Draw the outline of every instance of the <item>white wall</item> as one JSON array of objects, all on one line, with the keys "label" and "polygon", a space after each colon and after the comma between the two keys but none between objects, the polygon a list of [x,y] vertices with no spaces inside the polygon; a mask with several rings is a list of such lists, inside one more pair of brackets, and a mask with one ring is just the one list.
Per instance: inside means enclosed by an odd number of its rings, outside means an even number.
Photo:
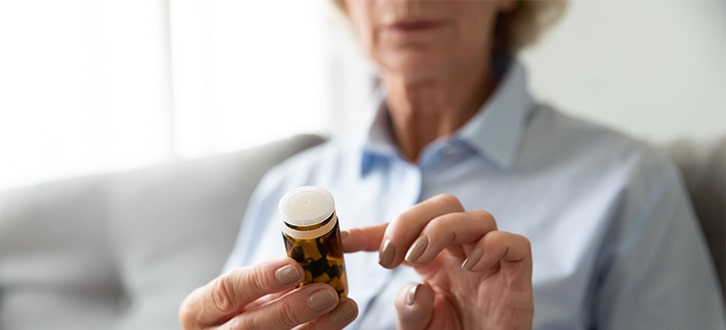
[{"label": "white wall", "polygon": [[539,45],[524,53],[522,57],[530,72],[532,90],[542,99],[567,112],[618,128],[632,135],[657,141],[667,141],[683,137],[707,138],[726,134],[726,1],[705,0],[689,1],[664,0],[660,1],[571,1],[565,18],[548,33]]},{"label": "white wall", "polygon": [[65,0],[30,0],[0,1],[0,189],[64,177],[131,168],[168,159],[171,155],[169,90],[165,22],[166,12],[162,1],[138,0]]},{"label": "white wall", "polygon": [[126,170],[159,162],[236,150],[302,132],[325,132],[329,126],[327,112],[329,96],[322,12],[323,1],[280,0],[276,1],[203,0],[0,0],[0,189],[75,176]]},{"label": "white wall", "polygon": [[[566,14],[557,25],[546,33],[540,43],[522,53],[520,57],[528,69],[531,89],[537,98],[564,111],[614,128],[636,137],[658,142],[665,142],[684,137],[709,139],[716,135],[726,135],[726,0],[641,0],[627,1],[575,0],[570,2]],[[333,70],[334,81],[345,83],[345,100],[334,100],[334,122],[338,122],[337,132],[345,132],[346,125],[357,125],[356,121],[340,115],[342,107],[345,112],[358,111],[367,94],[365,81],[369,72],[359,50],[337,50],[347,63],[338,65],[341,69]],[[341,32],[339,26],[333,33],[334,44],[352,48],[350,33]],[[358,76],[354,80],[344,75]]]},{"label": "white wall", "polygon": [[324,25],[322,1],[279,0],[273,1],[219,0],[176,0],[170,2],[173,106],[175,118],[176,138],[179,156],[197,157],[214,153],[232,151],[302,132],[324,131],[330,126],[326,111],[328,104],[328,91],[326,84]]}]

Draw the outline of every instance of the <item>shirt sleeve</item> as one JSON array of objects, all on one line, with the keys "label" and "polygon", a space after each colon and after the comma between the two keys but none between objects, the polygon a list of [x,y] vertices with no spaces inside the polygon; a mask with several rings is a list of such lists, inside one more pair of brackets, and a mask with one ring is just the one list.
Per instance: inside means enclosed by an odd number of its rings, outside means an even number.
[{"label": "shirt sleeve", "polygon": [[[672,166],[664,171],[656,171],[663,174],[656,180],[629,187],[627,194],[640,197],[624,198],[628,201],[621,213],[616,215],[615,225],[609,236],[604,261],[597,276],[598,294],[593,312],[595,316],[593,327],[601,329],[726,329],[723,298],[704,240],[677,170]],[[642,175],[653,177],[652,173]]]}]

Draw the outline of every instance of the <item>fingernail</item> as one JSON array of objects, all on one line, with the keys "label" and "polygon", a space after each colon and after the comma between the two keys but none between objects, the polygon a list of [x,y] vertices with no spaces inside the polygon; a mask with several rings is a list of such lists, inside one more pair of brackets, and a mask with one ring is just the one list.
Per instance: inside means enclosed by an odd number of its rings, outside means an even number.
[{"label": "fingernail", "polygon": [[289,264],[276,270],[274,275],[279,284],[288,284],[302,280],[302,276],[294,266]]},{"label": "fingernail", "polygon": [[428,235],[422,235],[414,242],[407,253],[405,257],[406,261],[413,263],[420,258],[426,249],[429,243]]},{"label": "fingernail", "polygon": [[310,309],[316,312],[321,312],[332,307],[334,307],[338,300],[338,296],[332,292],[328,290],[321,290],[316,291],[307,297],[307,304]]},{"label": "fingernail", "polygon": [[347,231],[341,231],[340,234],[340,238],[342,239],[347,237],[348,235],[349,237],[349,232]]},{"label": "fingernail", "polygon": [[461,266],[462,269],[467,270],[471,270],[477,262],[481,259],[482,255],[482,249],[478,247],[476,247],[471,253],[468,258],[465,259]]},{"label": "fingernail", "polygon": [[346,300],[338,305],[330,314],[329,317],[332,323],[338,325],[345,325],[354,315],[356,311],[355,305],[352,301]]},{"label": "fingernail", "polygon": [[415,285],[414,285],[410,288],[409,289],[406,295],[406,302],[408,306],[410,306],[414,305],[415,301],[416,294],[421,285],[422,284],[417,284]]},{"label": "fingernail", "polygon": [[393,261],[395,254],[395,248],[392,244],[390,240],[391,239],[386,239],[383,244],[382,248],[379,254],[379,264],[385,267],[389,266]]}]

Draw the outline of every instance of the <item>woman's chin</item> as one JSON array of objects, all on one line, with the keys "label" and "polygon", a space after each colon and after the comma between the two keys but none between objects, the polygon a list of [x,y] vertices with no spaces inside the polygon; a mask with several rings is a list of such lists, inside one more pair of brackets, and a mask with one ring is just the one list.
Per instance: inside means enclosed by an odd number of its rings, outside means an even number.
[{"label": "woman's chin", "polygon": [[428,56],[407,55],[403,54],[401,55],[391,56],[379,62],[385,74],[394,75],[407,80],[417,80],[434,78],[437,76],[446,74],[446,65],[439,59],[435,59]]}]

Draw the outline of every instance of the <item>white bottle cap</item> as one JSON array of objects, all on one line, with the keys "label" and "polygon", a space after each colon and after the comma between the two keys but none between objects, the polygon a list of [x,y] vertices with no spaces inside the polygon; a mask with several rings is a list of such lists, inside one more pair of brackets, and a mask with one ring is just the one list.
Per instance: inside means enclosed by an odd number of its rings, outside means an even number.
[{"label": "white bottle cap", "polygon": [[279,205],[279,211],[283,222],[282,227],[283,232],[293,237],[305,239],[314,238],[322,235],[330,231],[337,222],[337,219],[333,219],[322,227],[307,231],[302,231],[291,228],[288,225],[299,227],[306,227],[313,226],[322,222],[329,218],[335,211],[335,206],[333,196],[326,190],[322,188],[314,186],[304,186],[292,190],[285,194],[281,199]]}]

